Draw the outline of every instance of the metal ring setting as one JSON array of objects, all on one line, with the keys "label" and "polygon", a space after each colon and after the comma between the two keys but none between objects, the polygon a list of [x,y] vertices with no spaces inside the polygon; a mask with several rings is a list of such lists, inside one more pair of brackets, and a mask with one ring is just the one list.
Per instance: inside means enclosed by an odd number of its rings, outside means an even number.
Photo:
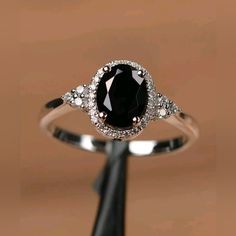
[{"label": "metal ring setting", "polygon": [[[180,110],[180,108],[171,100],[162,94],[156,89],[151,76],[146,69],[137,63],[125,60],[117,60],[106,64],[95,73],[90,84],[79,86],[66,93],[60,98],[53,99],[44,106],[44,111],[41,115],[40,124],[41,128],[47,132],[51,136],[63,142],[87,151],[96,152],[107,152],[113,140],[116,139],[128,142],[130,155],[139,156],[148,156],[156,154],[169,153],[174,151],[183,150],[190,146],[199,136],[199,130],[197,124],[193,118]],[[147,95],[145,111],[138,117],[134,117],[130,127],[116,127],[107,122],[107,115],[98,109],[98,88],[105,75],[110,72],[120,65],[127,65],[135,69],[136,76],[140,76],[145,83]],[[112,140],[107,140],[97,139],[93,136],[85,134],[75,133],[57,125],[56,119],[76,110],[80,110],[89,115],[91,122],[102,135]],[[158,140],[155,138],[151,140],[130,140],[142,132],[149,122],[161,120],[162,119],[181,131],[179,135],[166,140]],[[141,78],[135,77],[138,81]]]},{"label": "metal ring setting", "polygon": [[[98,70],[96,74],[92,78],[92,82],[88,85],[84,85],[73,89],[69,92],[62,96],[63,102],[70,104],[74,108],[80,108],[84,111],[87,112],[90,117],[92,123],[96,128],[98,132],[109,138],[114,139],[127,140],[125,139],[133,138],[141,133],[150,121],[158,119],[166,119],[170,116],[175,114],[181,111],[179,107],[166,97],[159,92],[157,92],[153,81],[151,76],[146,69],[137,63],[125,60],[116,60],[108,63]],[[103,114],[100,114],[97,104],[97,92],[98,86],[104,74],[113,67],[119,65],[128,65],[143,73],[143,76],[146,82],[147,87],[148,99],[146,110],[142,117],[140,117],[138,122],[131,127],[127,129],[121,129],[107,125],[104,119]]]}]

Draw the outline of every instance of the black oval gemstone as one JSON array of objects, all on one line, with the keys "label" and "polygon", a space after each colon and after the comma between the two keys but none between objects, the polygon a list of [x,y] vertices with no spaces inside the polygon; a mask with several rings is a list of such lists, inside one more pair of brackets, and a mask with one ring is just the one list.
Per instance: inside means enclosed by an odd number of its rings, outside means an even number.
[{"label": "black oval gemstone", "polygon": [[140,117],[145,113],[148,98],[147,87],[145,79],[138,75],[138,70],[135,68],[129,65],[120,64],[112,67],[110,71],[104,74],[99,84],[97,92],[97,103],[99,112],[104,112],[107,114],[106,123],[114,127],[123,128],[127,128],[132,126],[134,117]]}]

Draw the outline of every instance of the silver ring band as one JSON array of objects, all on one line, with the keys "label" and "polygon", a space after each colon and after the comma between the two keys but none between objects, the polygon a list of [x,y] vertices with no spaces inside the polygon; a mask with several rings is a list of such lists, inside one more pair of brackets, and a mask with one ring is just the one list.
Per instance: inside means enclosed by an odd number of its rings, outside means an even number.
[{"label": "silver ring band", "polygon": [[[181,131],[181,134],[178,136],[168,140],[142,140],[144,141],[137,140],[125,141],[129,143],[129,149],[130,155],[137,156],[151,156],[149,155],[168,153],[175,151],[182,150],[188,147],[198,138],[199,134],[198,126],[192,117],[182,112],[178,112],[164,120]],[[61,141],[74,146],[83,150],[94,152],[106,152],[110,145],[111,140],[103,140],[97,139],[90,135],[74,133],[56,125],[56,119],[72,111],[76,111],[72,107],[61,98],[56,99],[51,101],[45,105],[40,122],[41,128],[47,132],[51,136]]]}]

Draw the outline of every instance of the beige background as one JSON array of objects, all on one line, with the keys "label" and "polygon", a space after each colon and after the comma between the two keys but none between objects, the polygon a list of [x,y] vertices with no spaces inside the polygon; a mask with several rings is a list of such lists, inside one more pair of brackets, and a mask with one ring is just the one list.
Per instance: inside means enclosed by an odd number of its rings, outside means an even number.
[{"label": "beige background", "polygon": [[[221,8],[218,3],[208,0],[192,1],[150,1],[130,0],[112,1],[40,0],[22,0],[17,10],[17,40],[21,43],[16,46],[20,62],[12,65],[12,47],[3,47],[7,56],[6,74],[20,78],[16,90],[19,94],[16,107],[18,122],[13,128],[17,133],[15,139],[17,147],[15,155],[20,157],[17,167],[20,179],[18,191],[20,202],[20,226],[18,232],[10,235],[57,236],[90,235],[98,201],[96,194],[92,191],[91,186],[104,162],[104,156],[79,151],[48,138],[38,128],[38,118],[42,105],[52,98],[58,97],[68,90],[82,83],[88,83],[91,77],[100,66],[113,59],[128,59],[137,61],[148,69],[154,78],[158,89],[170,97],[186,111],[194,116],[200,125],[201,137],[195,145],[183,153],[147,159],[131,158],[130,163],[127,214],[127,235],[192,236],[224,235],[229,228],[233,216],[224,213],[225,206],[219,210],[218,198],[233,202],[232,194],[225,197],[218,192],[219,174],[218,169],[220,165],[216,161],[216,156],[220,153],[219,144],[221,139],[227,143],[227,135],[219,122],[218,108],[222,106],[218,98],[221,85],[217,83],[219,65],[217,61],[219,40],[218,35],[218,27],[223,31],[227,28],[216,24],[217,12]],[[77,112],[63,121],[78,130],[94,132],[86,116]],[[149,127],[140,138],[147,138],[164,134],[170,135],[173,130],[160,122]],[[221,48],[232,50],[231,44],[225,41]],[[229,66],[223,59],[221,66]],[[227,92],[221,91],[220,95],[227,96]],[[221,136],[216,135],[219,127]],[[230,119],[225,125],[230,127]],[[10,80],[3,83],[15,83]],[[225,171],[230,174],[231,168]],[[7,89],[2,92],[7,95]],[[224,13],[224,18],[229,14]]]}]

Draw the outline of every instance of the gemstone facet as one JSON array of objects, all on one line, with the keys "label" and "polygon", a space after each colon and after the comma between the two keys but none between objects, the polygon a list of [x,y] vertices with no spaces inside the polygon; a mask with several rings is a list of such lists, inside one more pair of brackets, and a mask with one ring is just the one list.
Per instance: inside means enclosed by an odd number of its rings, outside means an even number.
[{"label": "gemstone facet", "polygon": [[133,117],[142,117],[146,110],[148,99],[148,94],[146,81],[136,68],[129,65],[123,64],[119,64],[110,68],[102,77],[98,86],[97,93],[97,104],[99,112],[105,112],[107,115],[105,123],[111,126],[123,129],[128,128],[133,126]]}]

